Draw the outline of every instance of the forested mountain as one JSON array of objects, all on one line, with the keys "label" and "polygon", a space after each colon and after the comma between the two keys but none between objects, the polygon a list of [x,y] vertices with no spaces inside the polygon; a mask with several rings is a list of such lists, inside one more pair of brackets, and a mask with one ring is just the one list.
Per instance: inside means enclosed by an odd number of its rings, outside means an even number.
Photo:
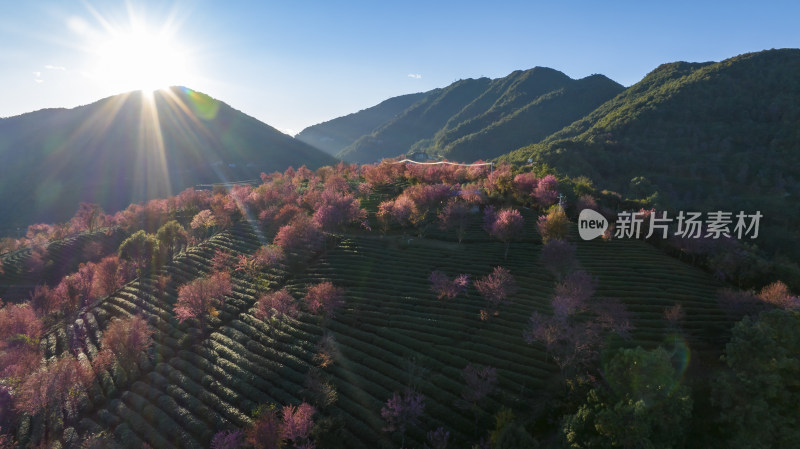
[{"label": "forested mountain", "polygon": [[426,96],[428,92],[403,95],[388,99],[375,106],[341,117],[336,118],[307,128],[295,136],[295,138],[326,152],[333,156],[362,136],[373,132],[379,127],[397,116]]},{"label": "forested mountain", "polygon": [[[470,161],[495,157],[524,145],[537,142],[586,114],[621,91],[623,87],[601,75],[595,75],[579,80],[574,80],[553,69],[537,67],[526,71],[516,71],[505,77],[493,80],[486,78],[461,80],[446,87],[429,92],[401,113],[361,136],[340,151],[339,156],[345,160],[357,162],[369,162],[418,150],[456,160]],[[316,142],[306,138],[307,142],[322,148],[320,141],[341,142],[340,133],[352,137],[353,122],[344,119],[358,119],[358,113],[309,128],[297,136],[316,135]],[[358,129],[364,130],[374,126],[374,122],[368,122]]]},{"label": "forested mountain", "polygon": [[96,202],[108,210],[123,208],[130,203],[168,195],[199,183],[257,178],[260,173],[305,165],[314,168],[335,162],[332,157],[206,95],[184,88],[176,87],[145,96],[137,92],[110,97],[94,103],[72,109],[48,109],[0,120],[0,228],[14,228],[40,221],[64,221],[75,212],[80,202]]},{"label": "forested mountain", "polygon": [[525,164],[528,159],[547,164],[566,174],[588,176],[598,185],[632,198],[643,198],[658,193],[653,204],[677,209],[763,212],[760,245],[796,257],[800,255],[797,230],[800,223],[800,208],[796,205],[800,192],[800,109],[800,49],[787,49],[745,54],[717,63],[671,63],[660,66],[639,82],[586,116],[541,142],[521,149],[500,159]]}]

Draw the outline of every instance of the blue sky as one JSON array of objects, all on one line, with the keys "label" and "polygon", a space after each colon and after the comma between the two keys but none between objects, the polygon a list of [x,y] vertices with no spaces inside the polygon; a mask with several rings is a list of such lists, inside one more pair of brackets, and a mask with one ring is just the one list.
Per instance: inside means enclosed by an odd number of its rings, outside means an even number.
[{"label": "blue sky", "polygon": [[[0,118],[48,107],[72,107],[136,88],[141,80],[181,84],[206,93],[285,132],[295,133],[307,126],[377,104],[388,97],[446,86],[459,78],[502,77],[514,70],[542,66],[553,67],[576,79],[599,72],[627,86],[635,83],[661,63],[676,61],[716,61],[747,52],[773,48],[800,47],[800,5],[796,2],[725,2],[563,1],[427,2],[412,0],[401,2],[245,1],[37,1],[15,2],[0,0]],[[145,40],[151,47],[137,48]],[[149,41],[149,34],[161,36]]]}]

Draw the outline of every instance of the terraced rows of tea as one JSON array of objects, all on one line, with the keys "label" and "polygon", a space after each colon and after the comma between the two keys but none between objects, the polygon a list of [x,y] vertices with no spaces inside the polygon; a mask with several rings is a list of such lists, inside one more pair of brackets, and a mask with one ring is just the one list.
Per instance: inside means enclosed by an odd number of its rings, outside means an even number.
[{"label": "terraced rows of tea", "polygon": [[[718,356],[719,349],[728,340],[729,330],[732,324],[719,307],[715,299],[718,290],[725,285],[699,269],[667,256],[652,246],[636,240],[613,240],[609,242],[596,240],[579,242],[577,254],[581,266],[600,279],[596,296],[619,298],[633,314],[635,328],[633,334],[635,341],[644,345],[655,345],[663,343],[667,323],[664,317],[665,309],[679,303],[687,314],[682,325],[691,347],[713,357]],[[573,232],[573,239],[578,240],[577,232]]]},{"label": "terraced rows of tea", "polygon": [[[131,373],[118,369],[98,373],[98,381],[81,399],[79,424],[59,431],[66,446],[86,435],[104,430],[114,435],[121,447],[205,448],[218,430],[248,426],[252,410],[264,402],[281,405],[308,400],[307,373],[314,368],[316,345],[327,331],[334,337],[337,349],[334,364],[324,370],[338,391],[338,399],[324,414],[340,418],[344,425],[340,438],[346,448],[376,448],[399,444],[383,430],[380,409],[393,392],[402,390],[411,382],[425,397],[424,425],[428,430],[442,426],[450,431],[457,448],[476,438],[473,413],[455,406],[465,386],[461,374],[467,363],[497,367],[499,388],[485,408],[496,411],[500,404],[520,410],[530,409],[550,385],[557,371],[539,344],[527,345],[521,336],[532,312],[550,313],[554,280],[538,262],[541,245],[530,213],[525,212],[527,239],[513,244],[507,259],[503,257],[505,245],[487,238],[476,216],[465,243],[457,244],[452,233],[432,230],[427,239],[396,234],[381,236],[377,233],[341,236],[307,266],[290,270],[286,265],[263,273],[273,289],[284,286],[300,301],[309,285],[328,280],[346,289],[347,306],[330,321],[304,313],[297,319],[285,317],[262,321],[251,315],[257,294],[251,281],[237,272],[233,278],[234,289],[218,317],[210,317],[206,334],[176,321],[173,310],[179,286],[209,272],[214,251],[221,248],[236,254],[251,254],[266,241],[243,222],[180,255],[161,271],[171,277],[162,291],[155,276],[138,279],[91,308],[70,328],[51,332],[41,343],[49,357],[63,352],[73,338],[83,341],[81,357],[96,358],[102,331],[112,318],[142,313],[157,331],[153,348]],[[634,340],[645,345],[660,343],[665,338],[664,308],[680,302],[686,310],[687,341],[707,351],[718,350],[719,342],[712,337],[728,324],[712,298],[721,285],[706,274],[670,258],[639,241],[578,242],[578,256],[582,266],[600,279],[597,295],[620,298],[634,314]],[[481,322],[479,314],[486,304],[472,285],[465,296],[442,302],[430,291],[428,277],[434,269],[452,276],[464,273],[475,279],[487,274],[496,266],[508,267],[520,287],[511,304],[500,307],[499,314]],[[24,444],[40,441],[44,426],[25,418],[19,433]],[[421,446],[424,431],[414,429],[406,437]],[[479,429],[493,425],[489,413],[479,416]],[[417,379],[408,375],[410,364],[422,370]]]},{"label": "terraced rows of tea", "polygon": [[[125,236],[119,228],[113,228],[84,233],[59,240],[54,241],[48,244],[45,258],[47,262],[42,268],[41,273],[32,273],[29,264],[32,252],[30,248],[23,249],[3,254],[1,258],[3,271],[0,275],[0,298],[6,301],[15,302],[26,300],[29,292],[38,283],[44,281],[51,284],[57,282],[65,275],[77,270],[79,264],[87,259],[87,251],[96,251],[103,255],[115,251]],[[92,243],[95,247],[91,248]]]}]

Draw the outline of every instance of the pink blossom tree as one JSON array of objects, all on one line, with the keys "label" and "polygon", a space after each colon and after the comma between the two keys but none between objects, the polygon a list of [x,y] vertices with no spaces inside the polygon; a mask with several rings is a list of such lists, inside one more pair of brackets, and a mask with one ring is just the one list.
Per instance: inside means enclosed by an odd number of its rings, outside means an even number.
[{"label": "pink blossom tree", "polygon": [[255,309],[254,316],[261,320],[267,320],[275,316],[279,317],[284,315],[292,317],[296,317],[299,312],[295,301],[291,294],[285,289],[280,290],[262,295],[255,304]]},{"label": "pink blossom tree", "polygon": [[217,432],[212,439],[211,444],[211,449],[240,449],[244,443],[245,433],[238,429],[236,430],[225,430]]},{"label": "pink blossom tree", "polygon": [[285,225],[280,228],[273,242],[280,247],[286,253],[292,253],[303,254],[309,252],[316,252],[322,248],[324,236],[318,223],[313,221],[309,216],[301,215],[294,218],[291,223]]},{"label": "pink blossom tree", "polygon": [[561,283],[557,285],[552,302],[554,313],[551,317],[537,312],[533,313],[523,334],[524,339],[529,343],[538,342],[544,345],[548,355],[552,357],[561,370],[563,375],[587,373],[597,366],[596,361],[606,333],[613,332],[623,337],[627,337],[631,328],[630,317],[624,306],[618,301],[610,299],[590,300],[594,293],[596,282],[586,271],[577,271],[572,273]]},{"label": "pink blossom tree", "polygon": [[443,230],[447,230],[454,229],[458,239],[458,243],[461,243],[470,223],[470,219],[472,215],[470,206],[465,202],[452,199],[446,203],[444,207],[438,215],[440,222],[439,227]]},{"label": "pink blossom tree", "polygon": [[469,284],[469,275],[465,274],[461,274],[450,280],[445,273],[437,270],[432,272],[429,278],[431,285],[431,290],[438,295],[438,299],[452,299],[465,292]]},{"label": "pink blossom tree", "polygon": [[556,179],[553,175],[547,175],[540,180],[532,195],[539,206],[543,209],[550,207],[558,201],[558,183]]},{"label": "pink blossom tree", "polygon": [[488,319],[489,314],[497,315],[499,306],[509,302],[509,297],[517,292],[518,288],[514,279],[509,270],[499,266],[494,268],[492,273],[478,280],[474,281],[474,285],[481,295],[487,302],[488,306],[487,310],[483,310],[481,314],[483,318]]},{"label": "pink blossom tree", "polygon": [[764,302],[773,306],[787,310],[800,309],[800,297],[793,295],[786,284],[780,281],[776,281],[764,287],[759,291],[758,296]]},{"label": "pink blossom tree", "polygon": [[122,261],[115,255],[104,258],[95,265],[93,292],[95,297],[101,298],[109,295],[123,286],[128,282],[135,278],[135,267],[126,261]]},{"label": "pink blossom tree", "polygon": [[199,212],[195,215],[190,223],[190,227],[199,238],[207,238],[210,234],[212,230],[217,224],[216,219],[210,209],[206,209]]},{"label": "pink blossom tree", "polygon": [[283,447],[281,433],[281,421],[276,411],[265,407],[262,407],[252,424],[246,431],[245,438],[245,442],[254,448],[261,449],[280,449]]},{"label": "pink blossom tree", "polygon": [[98,204],[81,202],[78,210],[70,221],[70,226],[73,230],[73,232],[78,232],[87,231],[92,232],[97,228],[104,225],[104,219],[105,215],[102,209]]},{"label": "pink blossom tree", "polygon": [[[94,374],[89,365],[69,355],[56,359],[26,378],[16,393],[15,402],[18,410],[32,415],[42,412],[48,421],[54,422],[60,419],[62,412],[76,413],[77,401],[75,400],[78,394],[85,389],[94,380]],[[50,436],[44,440],[46,441],[54,436]]]},{"label": "pink blossom tree", "polygon": [[94,283],[95,271],[94,264],[90,263],[86,264],[81,264],[77,272],[64,277],[52,291],[55,304],[65,317],[70,317],[76,313],[79,309],[87,306],[96,298],[94,295]]},{"label": "pink blossom tree", "polygon": [[330,281],[326,281],[312,286],[308,288],[304,301],[308,310],[312,313],[317,314],[320,310],[329,318],[333,318],[337,310],[345,305],[344,289],[334,286]]},{"label": "pink blossom tree", "polygon": [[197,319],[201,329],[205,329],[207,315],[216,316],[218,313],[217,309],[225,303],[225,295],[231,294],[232,290],[229,272],[215,272],[211,276],[197,279],[183,286],[178,289],[178,298],[174,309],[178,321],[182,323],[188,319]]},{"label": "pink blossom tree", "polygon": [[382,430],[389,432],[398,432],[401,436],[401,447],[405,447],[405,438],[407,429],[412,426],[415,427],[421,425],[420,418],[425,408],[424,397],[420,394],[410,389],[402,393],[394,392],[392,397],[388,399],[385,405],[381,410],[381,416],[387,425]]},{"label": "pink blossom tree", "polygon": [[222,249],[217,249],[214,254],[212,258],[212,271],[217,272],[231,272],[234,268],[238,262],[237,258],[230,252],[226,250]]},{"label": "pink blossom tree", "polygon": [[549,239],[542,247],[539,260],[542,265],[559,281],[565,277],[577,267],[576,250],[576,246],[562,239]]},{"label": "pink blossom tree", "polygon": [[447,449],[448,445],[450,441],[450,432],[446,431],[444,427],[439,427],[434,430],[430,431],[426,435],[426,442],[424,448],[427,449]]},{"label": "pink blossom tree", "polygon": [[282,248],[277,245],[273,244],[271,245],[263,245],[254,253],[254,258],[260,269],[266,269],[275,267],[285,259],[285,254]]},{"label": "pink blossom tree", "polygon": [[518,210],[512,209],[503,209],[497,213],[489,226],[489,234],[496,238],[505,244],[505,249],[504,258],[507,259],[508,251],[512,240],[519,238],[524,234],[524,219]]},{"label": "pink blossom tree", "polygon": [[0,378],[4,378],[12,383],[18,383],[37,368],[41,359],[39,351],[39,342],[43,329],[43,325],[32,308],[27,304],[8,304],[0,309]]},{"label": "pink blossom tree", "polygon": [[299,406],[287,405],[282,408],[282,424],[280,428],[280,434],[283,439],[289,441],[294,448],[299,449],[314,449],[315,445],[310,439],[311,430],[313,425],[313,416],[316,412],[315,408],[306,402],[302,402]]},{"label": "pink blossom tree", "polygon": [[534,173],[519,173],[514,178],[514,187],[516,192],[519,197],[526,197],[530,198],[539,184],[539,180]]},{"label": "pink blossom tree", "polygon": [[354,198],[352,194],[346,193],[342,193],[330,187],[323,191],[318,202],[314,205],[315,211],[312,218],[318,223],[323,230],[332,231],[337,229],[349,223],[360,222],[366,218],[366,211],[360,207],[360,201]]},{"label": "pink blossom tree", "polygon": [[392,219],[404,228],[411,226],[414,222],[415,218],[420,216],[419,209],[414,201],[408,195],[399,195],[394,201],[391,206],[389,213]]},{"label": "pink blossom tree", "polygon": [[594,210],[599,212],[600,209],[595,199],[590,195],[581,195],[576,204],[576,210],[578,214],[585,209],[589,209]]},{"label": "pink blossom tree", "polygon": [[100,343],[102,348],[95,362],[98,367],[108,369],[115,361],[127,372],[137,365],[140,356],[153,342],[152,338],[154,331],[141,316],[135,315],[128,318],[115,318],[104,332]]}]

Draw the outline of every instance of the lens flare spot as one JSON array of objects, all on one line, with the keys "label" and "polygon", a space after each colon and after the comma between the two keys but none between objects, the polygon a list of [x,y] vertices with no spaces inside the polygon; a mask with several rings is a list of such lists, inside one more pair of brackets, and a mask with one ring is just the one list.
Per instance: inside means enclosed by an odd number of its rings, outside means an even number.
[{"label": "lens flare spot", "polygon": [[211,97],[184,87],[184,92],[189,100],[188,102],[192,110],[198,118],[205,120],[213,120],[217,115],[219,108],[219,102]]}]

